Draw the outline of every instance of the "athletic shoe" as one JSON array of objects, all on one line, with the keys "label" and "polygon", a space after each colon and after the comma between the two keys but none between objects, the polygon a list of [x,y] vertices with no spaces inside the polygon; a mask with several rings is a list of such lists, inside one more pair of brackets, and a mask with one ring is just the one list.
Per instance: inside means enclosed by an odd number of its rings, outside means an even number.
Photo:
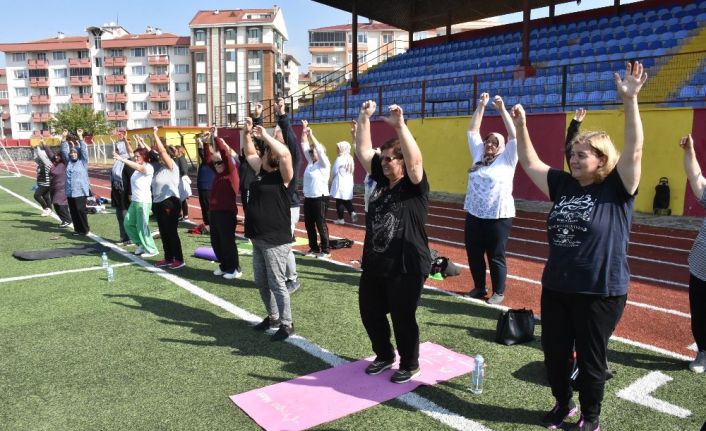
[{"label": "athletic shoe", "polygon": [[185,262],[180,260],[174,259],[171,264],[170,267],[170,269],[176,270],[174,269],[179,269],[185,266]]},{"label": "athletic shoe", "polygon": [[213,273],[213,274],[217,276],[221,276],[225,274],[224,273],[220,268],[219,266]]},{"label": "athletic shoe", "polygon": [[41,216],[45,217],[50,215],[52,214],[52,210],[48,208],[42,209]]},{"label": "athletic shoe", "polygon": [[501,304],[504,300],[504,295],[495,293],[487,300],[487,303],[493,305],[497,305]]},{"label": "athletic shoe", "polygon": [[173,261],[164,259],[160,261],[155,264],[156,267],[167,267],[172,265],[172,262]]},{"label": "athletic shoe", "polygon": [[122,241],[115,244],[122,247],[133,245],[132,241],[130,240],[125,240],[127,241]]},{"label": "athletic shoe", "polygon": [[290,295],[294,294],[296,292],[300,289],[301,285],[299,281],[297,280],[287,280],[285,284]]},{"label": "athletic shoe", "polygon": [[380,360],[376,359],[369,365],[365,368],[365,373],[369,375],[377,375],[381,373],[385,370],[391,368],[394,364],[394,359],[390,360]]},{"label": "athletic shoe", "polygon": [[344,225],[345,223],[344,219],[335,219],[333,223],[337,225]]},{"label": "athletic shoe", "polygon": [[286,339],[291,335],[295,333],[294,329],[293,324],[289,326],[282,324],[280,324],[279,329],[271,337],[271,341],[282,341]]},{"label": "athletic shoe", "polygon": [[280,324],[280,320],[279,319],[271,320],[269,316],[264,318],[262,322],[253,326],[253,329],[259,331],[265,331],[269,329],[272,329],[279,328]]},{"label": "athletic shoe", "polygon": [[573,417],[577,414],[578,410],[573,400],[569,400],[568,405],[562,407],[557,403],[542,419],[541,424],[549,429],[560,429],[565,419],[569,417]]},{"label": "athletic shoe", "polygon": [[315,257],[320,258],[329,258],[331,257],[331,253],[325,251],[320,253]]},{"label": "athletic shoe", "polygon": [[141,245],[137,247],[137,248],[134,252],[135,255],[140,255],[144,253],[145,251],[144,249]]},{"label": "athletic shoe", "polygon": [[476,288],[472,289],[467,295],[468,297],[473,298],[481,298],[485,297],[488,293],[486,289]]},{"label": "athletic shoe", "polygon": [[223,276],[226,279],[238,279],[242,277],[242,272],[236,269],[233,273],[224,273]]},{"label": "athletic shoe", "polygon": [[570,431],[600,431],[600,427],[598,419],[594,421],[590,421],[586,419],[582,415],[580,419],[577,423],[570,426],[567,430]]},{"label": "athletic shoe", "polygon": [[357,223],[358,221],[358,214],[356,212],[352,212],[351,215],[352,224],[353,223]]},{"label": "athletic shoe", "polygon": [[412,370],[401,369],[395,372],[392,376],[390,380],[391,382],[400,384],[408,382],[412,379],[420,375],[421,373],[420,367]]},{"label": "athletic shoe", "polygon": [[319,252],[321,251],[317,251],[313,249],[309,249],[305,254],[305,256],[315,257],[316,256],[321,253]]},{"label": "athletic shoe", "polygon": [[147,252],[143,252],[141,255],[142,258],[146,258],[153,257],[159,255],[159,252],[157,251],[153,253]]},{"label": "athletic shoe", "polygon": [[57,226],[60,228],[67,228],[71,226],[72,228],[72,224],[68,222],[63,222]]},{"label": "athletic shoe", "polygon": [[689,366],[690,370],[696,373],[703,373],[706,367],[706,351],[699,351],[694,361],[690,362]]}]

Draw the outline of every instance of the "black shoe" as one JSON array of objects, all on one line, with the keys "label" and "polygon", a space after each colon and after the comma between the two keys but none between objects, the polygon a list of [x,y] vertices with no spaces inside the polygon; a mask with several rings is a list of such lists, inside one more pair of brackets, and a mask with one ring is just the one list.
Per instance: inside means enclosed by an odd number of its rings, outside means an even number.
[{"label": "black shoe", "polygon": [[401,369],[393,374],[390,380],[391,382],[400,384],[408,382],[412,379],[420,375],[421,373],[420,367],[412,370]]},{"label": "black shoe", "polygon": [[272,335],[271,340],[274,341],[282,341],[286,339],[295,332],[294,329],[293,324],[289,326],[282,324],[280,324],[278,329],[276,333]]},{"label": "black shoe", "polygon": [[280,319],[272,320],[268,317],[264,318],[262,322],[254,326],[253,329],[259,331],[265,331],[269,329],[274,329],[279,327],[280,325]]},{"label": "black shoe", "polygon": [[485,297],[488,293],[486,289],[476,288],[475,288],[469,292],[466,296],[470,297],[471,298],[481,298]]},{"label": "black shoe", "polygon": [[592,421],[585,419],[582,415],[579,421],[567,428],[567,431],[600,431],[600,427],[598,419]]},{"label": "black shoe", "polygon": [[562,407],[557,403],[542,419],[541,424],[549,429],[560,429],[565,419],[569,417],[574,417],[578,411],[573,400],[569,400],[568,404]]},{"label": "black shoe", "polygon": [[289,293],[291,295],[298,291],[300,289],[301,285],[299,281],[297,280],[289,280],[286,282],[286,286]]},{"label": "black shoe", "polygon": [[383,371],[392,367],[394,363],[394,359],[390,360],[380,360],[376,359],[369,365],[365,368],[365,373],[369,375],[377,375],[383,372]]}]

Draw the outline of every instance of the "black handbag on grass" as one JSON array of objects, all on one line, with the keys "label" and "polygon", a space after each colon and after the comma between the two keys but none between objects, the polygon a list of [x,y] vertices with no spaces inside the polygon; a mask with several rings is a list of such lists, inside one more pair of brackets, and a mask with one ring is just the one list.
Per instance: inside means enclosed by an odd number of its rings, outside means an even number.
[{"label": "black handbag on grass", "polygon": [[533,311],[528,309],[512,309],[502,312],[499,316],[497,324],[495,341],[500,344],[511,345],[531,341],[534,339],[534,331],[535,323]]}]

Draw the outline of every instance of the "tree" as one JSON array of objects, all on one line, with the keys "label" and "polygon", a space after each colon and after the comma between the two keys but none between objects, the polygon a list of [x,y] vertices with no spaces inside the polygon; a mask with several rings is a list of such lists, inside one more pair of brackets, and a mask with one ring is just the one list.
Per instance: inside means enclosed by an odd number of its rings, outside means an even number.
[{"label": "tree", "polygon": [[54,134],[61,134],[62,130],[66,129],[73,133],[79,128],[83,129],[86,135],[101,135],[108,134],[113,130],[114,126],[107,121],[103,113],[95,112],[92,107],[80,104],[72,104],[69,108],[56,113],[53,118],[49,121],[49,126]]}]

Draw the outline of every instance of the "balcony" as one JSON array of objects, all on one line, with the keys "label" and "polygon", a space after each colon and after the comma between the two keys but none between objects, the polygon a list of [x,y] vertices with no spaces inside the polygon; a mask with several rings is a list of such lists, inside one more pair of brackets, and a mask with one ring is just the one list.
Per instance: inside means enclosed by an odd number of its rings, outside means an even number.
[{"label": "balcony", "polygon": [[92,83],[91,76],[71,76],[69,84],[72,86],[90,86]]},{"label": "balcony", "polygon": [[10,113],[5,111],[0,115],[0,118],[4,121],[6,121],[10,119]]},{"label": "balcony", "polygon": [[151,110],[150,113],[149,118],[153,120],[168,120],[171,118],[170,111],[168,110],[162,110],[164,111],[156,110]]},{"label": "balcony", "polygon": [[127,62],[127,58],[123,56],[119,56],[117,57],[104,57],[103,63],[104,67],[122,67],[126,66]]},{"label": "balcony", "polygon": [[32,133],[31,138],[48,138],[52,137],[51,132],[48,130],[38,131],[40,130],[34,130]]},{"label": "balcony", "polygon": [[51,114],[48,112],[33,112],[32,115],[32,122],[37,123],[47,122],[51,119]]},{"label": "balcony", "polygon": [[31,59],[27,61],[28,69],[34,70],[39,69],[48,69],[49,65],[48,60],[38,60],[40,59],[34,60]]},{"label": "balcony", "polygon": [[49,86],[49,82],[47,77],[34,77],[30,78],[30,87],[36,88],[47,87]]},{"label": "balcony", "polygon": [[50,97],[47,95],[41,95],[37,96],[31,96],[31,104],[34,105],[49,105],[50,103]]},{"label": "balcony", "polygon": [[92,66],[90,58],[69,58],[69,66],[72,67],[89,68]]},{"label": "balcony", "polygon": [[107,75],[104,77],[104,81],[106,85],[126,85],[127,83],[126,75],[122,74],[122,75],[118,74],[120,75]]},{"label": "balcony", "polygon": [[158,102],[169,101],[170,99],[170,93],[168,92],[161,92],[151,91],[149,95],[149,100],[153,102]]},{"label": "balcony", "polygon": [[170,65],[169,64],[169,57],[166,55],[151,55],[153,56],[148,56],[148,64],[152,66]]},{"label": "balcony", "polygon": [[148,78],[148,82],[151,84],[164,84],[169,83],[169,74],[149,74]]},{"label": "balcony", "polygon": [[128,115],[127,111],[107,111],[106,114],[106,119],[109,121],[123,121],[128,119]]},{"label": "balcony", "polygon": [[126,93],[106,93],[105,98],[106,102],[111,103],[123,103],[127,102],[128,97]]},{"label": "balcony", "polygon": [[93,104],[93,95],[91,94],[72,94],[71,97],[71,103],[86,104]]}]

